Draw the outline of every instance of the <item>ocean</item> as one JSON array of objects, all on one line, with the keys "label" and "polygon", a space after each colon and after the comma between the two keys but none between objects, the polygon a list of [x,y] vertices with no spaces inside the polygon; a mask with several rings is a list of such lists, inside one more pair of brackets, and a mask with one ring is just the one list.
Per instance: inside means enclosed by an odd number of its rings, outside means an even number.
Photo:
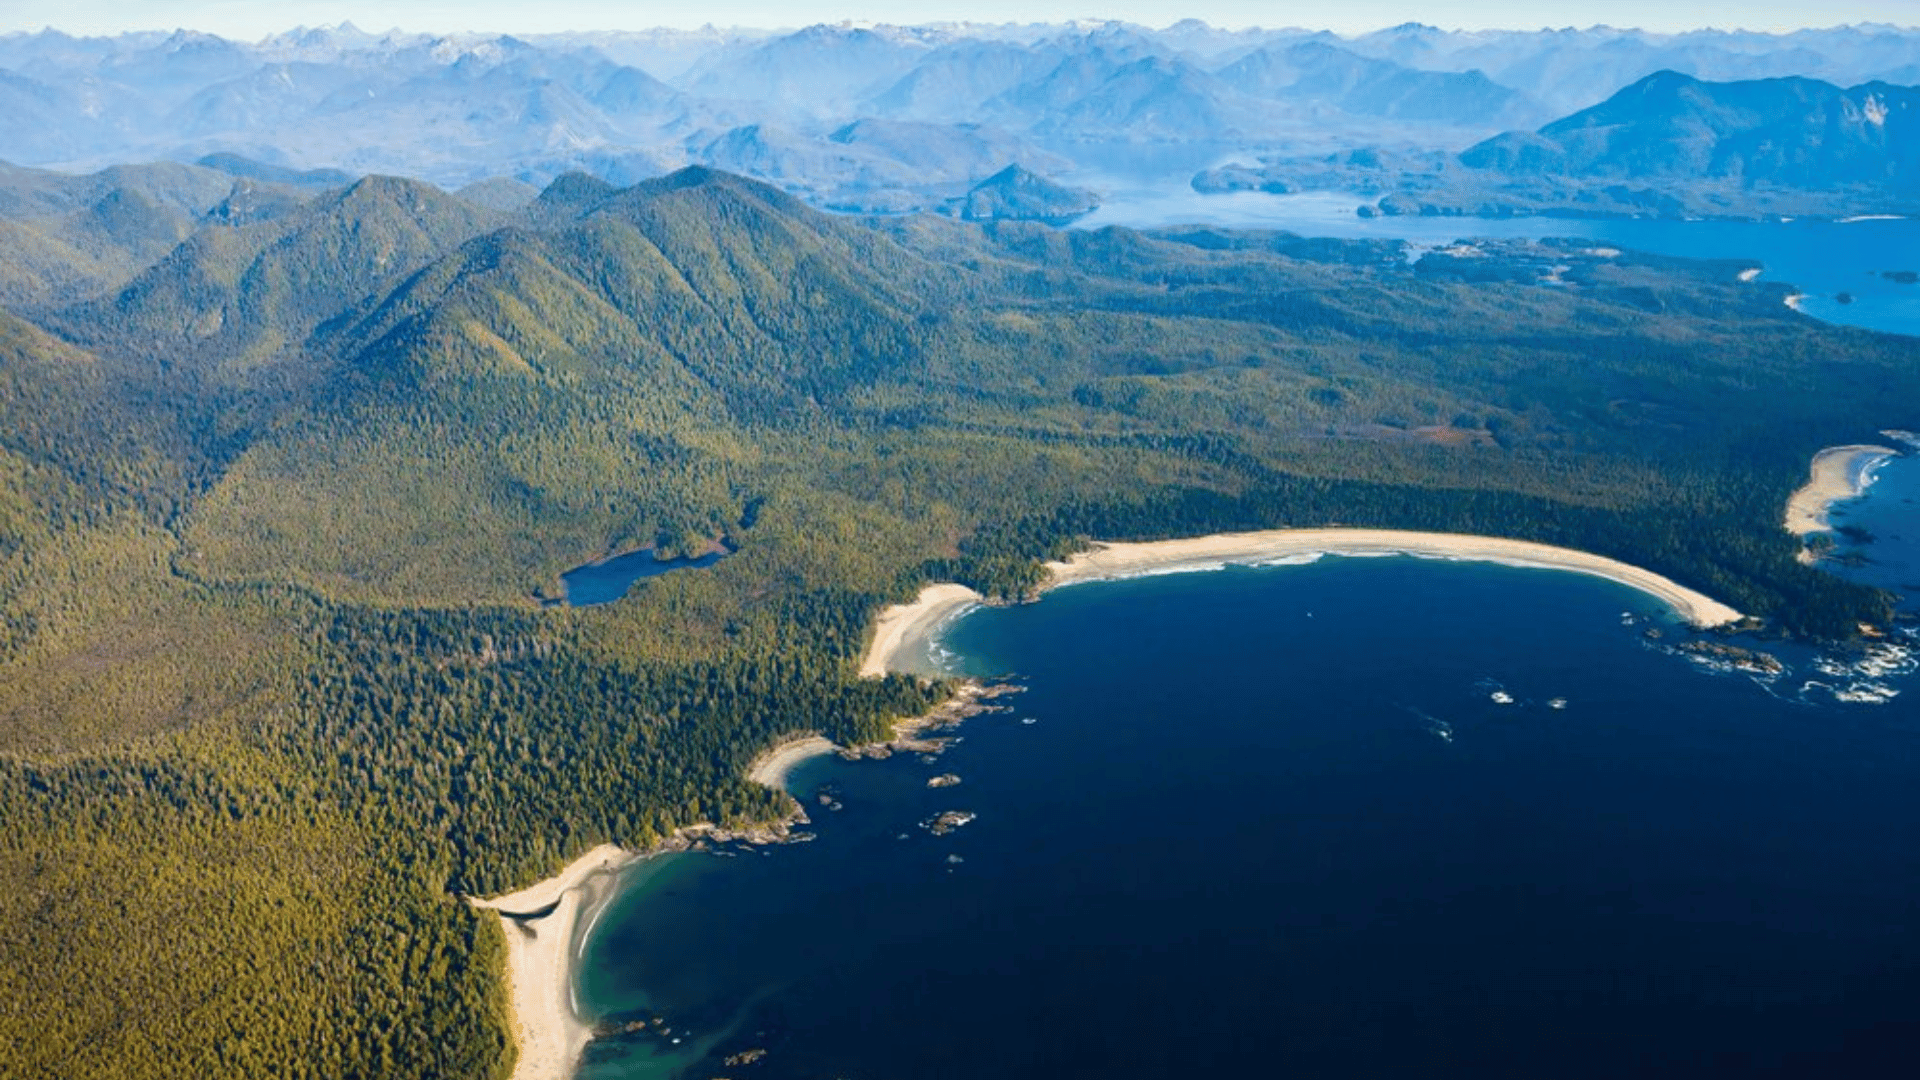
[{"label": "ocean", "polygon": [[1769,676],[1682,648],[1694,637],[1655,601],[1611,583],[1562,573],[1398,556],[1171,575],[1061,588],[1034,605],[979,610],[950,626],[941,644],[955,670],[1011,682],[1005,710],[967,720],[942,755],[807,762],[789,780],[813,816],[806,843],[683,854],[642,863],[587,933],[577,991],[582,1012],[616,1031],[588,1048],[582,1078],[725,1077],[965,1080],[1073,1076],[1494,1076],[1905,1075],[1920,1036],[1920,690],[1901,694],[1910,664],[1772,648],[1786,670]]}]

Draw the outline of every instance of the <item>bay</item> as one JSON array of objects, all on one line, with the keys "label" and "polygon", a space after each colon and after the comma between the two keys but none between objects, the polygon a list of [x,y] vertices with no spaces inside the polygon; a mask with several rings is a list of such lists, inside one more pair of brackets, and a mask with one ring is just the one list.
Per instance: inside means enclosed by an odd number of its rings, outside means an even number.
[{"label": "bay", "polygon": [[[1315,1076],[1430,1075],[1880,1075],[1912,1045],[1919,1008],[1920,718],[1909,697],[1850,707],[1809,689],[1817,657],[1783,652],[1791,671],[1773,680],[1704,667],[1671,650],[1689,636],[1652,600],[1609,583],[1552,572],[1384,557],[1167,576],[1057,590],[1038,604],[978,611],[949,628],[945,643],[970,673],[1016,677],[1013,711],[971,719],[945,755],[853,763],[816,758],[790,780],[815,817],[813,843],[676,856],[642,864],[585,940],[578,999],[588,1016],[645,1028],[595,1042],[580,1070],[584,1078],[684,1076],[989,1078],[1093,1074],[1118,1080],[1209,1072]],[[949,809],[978,817],[944,836],[920,826]]]},{"label": "bay", "polygon": [[[808,762],[790,780],[814,817],[810,843],[678,855],[641,864],[581,944],[580,1008],[613,1030],[589,1049],[581,1077],[976,1078],[1091,1074],[1121,1080],[1209,1071],[1313,1075],[1891,1075],[1920,1034],[1920,799],[1920,710],[1906,645],[1864,658],[1769,645],[1787,670],[1767,679],[1675,650],[1692,636],[1650,599],[1604,582],[1547,572],[1389,557],[1170,576],[1057,590],[1037,605],[978,611],[950,627],[935,655],[975,676],[1014,676],[1014,712],[975,718],[940,758]],[[1081,225],[1210,223],[1441,244],[1475,236],[1572,236],[1665,254],[1755,259],[1805,292],[1808,315],[1876,329],[1920,334],[1920,289],[1885,278],[1920,250],[1920,222],[1785,223],[1357,218],[1346,196],[1149,196],[1113,200]],[[1870,534],[1835,571],[1920,596],[1920,467],[1901,457],[1883,464],[1867,497],[1836,506],[1834,520]],[[942,836],[922,826],[956,809],[977,817]]]}]

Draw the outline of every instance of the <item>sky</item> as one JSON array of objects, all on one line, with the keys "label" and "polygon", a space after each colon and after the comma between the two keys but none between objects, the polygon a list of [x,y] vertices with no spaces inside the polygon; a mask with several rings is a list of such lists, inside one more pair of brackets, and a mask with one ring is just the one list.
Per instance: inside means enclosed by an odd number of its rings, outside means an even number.
[{"label": "sky", "polygon": [[712,25],[776,28],[848,20],[911,24],[951,20],[986,22],[1052,22],[1078,18],[1120,19],[1160,27],[1191,16],[1225,28],[1301,26],[1354,34],[1414,20],[1451,29],[1564,27],[1603,24],[1665,32],[1707,27],[1780,31],[1863,21],[1920,26],[1920,0],[1375,0],[910,0],[701,0],[697,3],[650,0],[0,0],[0,33],[51,26],[71,33],[107,34],[130,30],[189,28],[249,41],[285,29],[351,21],[364,30],[542,32]]}]

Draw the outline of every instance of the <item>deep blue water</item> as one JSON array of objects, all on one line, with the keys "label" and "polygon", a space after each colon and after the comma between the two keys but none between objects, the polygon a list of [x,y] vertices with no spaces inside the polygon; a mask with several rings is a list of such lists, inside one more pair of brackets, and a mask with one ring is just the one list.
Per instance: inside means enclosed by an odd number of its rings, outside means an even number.
[{"label": "deep blue water", "polygon": [[[1014,675],[1013,711],[971,719],[944,756],[854,763],[819,758],[792,777],[814,815],[813,842],[737,854],[687,854],[643,863],[588,937],[578,995],[588,1013],[615,1021],[661,1018],[672,1031],[605,1038],[591,1047],[581,1075],[956,1080],[1038,1077],[1304,1076],[1906,1076],[1920,1029],[1920,691],[1881,705],[1843,705],[1802,687],[1814,658],[1783,653],[1795,670],[1772,683],[1703,668],[1669,649],[1687,636],[1654,601],[1606,582],[1543,571],[1387,557],[1167,576],[1057,590],[1038,604],[973,613],[946,637],[972,673]],[[978,819],[944,837],[919,827],[941,810],[972,810]],[[718,1060],[754,1048],[768,1053],[750,1065]],[[950,771],[963,783],[930,790],[927,779]]]},{"label": "deep blue water", "polygon": [[597,563],[584,565],[562,574],[566,602],[572,606],[590,606],[618,601],[640,580],[676,570],[708,567],[726,556],[729,552],[717,551],[693,558],[659,560],[649,548],[616,556]]},{"label": "deep blue water", "polygon": [[[1118,225],[1140,228],[1196,223],[1238,227],[1286,229],[1303,235],[1403,239],[1419,244],[1444,245],[1463,238],[1578,237],[1660,254],[1702,258],[1748,258],[1764,263],[1763,280],[1791,283],[1807,294],[1801,309],[1810,316],[1837,323],[1920,336],[1920,284],[1900,284],[1881,275],[1888,271],[1920,271],[1920,220],[1747,222],[1721,221],[1588,220],[1537,217],[1508,219],[1399,217],[1359,218],[1353,210],[1367,200],[1359,196],[1325,192],[1285,196],[1251,192],[1216,195],[1164,190],[1121,193],[1073,227],[1084,228]],[[1837,299],[1840,293],[1852,294],[1853,302],[1845,305]]]}]

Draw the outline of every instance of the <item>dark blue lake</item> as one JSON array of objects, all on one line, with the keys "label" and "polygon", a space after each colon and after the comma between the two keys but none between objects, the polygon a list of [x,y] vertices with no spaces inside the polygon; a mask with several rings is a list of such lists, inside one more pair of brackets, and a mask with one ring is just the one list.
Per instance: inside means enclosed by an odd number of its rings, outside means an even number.
[{"label": "dark blue lake", "polygon": [[714,551],[694,558],[660,559],[650,550],[644,549],[612,557],[597,563],[584,565],[561,575],[566,603],[572,606],[589,606],[614,602],[622,598],[640,580],[676,570],[708,567],[727,556],[728,551]]},{"label": "dark blue lake", "polygon": [[[1783,653],[1793,670],[1773,681],[1708,669],[1671,650],[1687,636],[1655,602],[1610,583],[1553,572],[1388,557],[1168,576],[1056,590],[1038,604],[973,613],[946,637],[968,671],[1016,677],[1011,711],[970,719],[945,755],[856,763],[817,758],[791,779],[814,815],[813,842],[643,863],[590,932],[577,991],[587,1014],[617,1022],[659,1017],[669,1029],[604,1038],[589,1049],[580,1075],[957,1080],[1083,1076],[1857,1076],[1904,1075],[1920,1030],[1920,693],[1879,705],[1843,705],[1814,689],[1816,657]],[[948,809],[978,816],[944,837],[920,826]],[[961,784],[930,789],[928,779],[951,771]]]}]

